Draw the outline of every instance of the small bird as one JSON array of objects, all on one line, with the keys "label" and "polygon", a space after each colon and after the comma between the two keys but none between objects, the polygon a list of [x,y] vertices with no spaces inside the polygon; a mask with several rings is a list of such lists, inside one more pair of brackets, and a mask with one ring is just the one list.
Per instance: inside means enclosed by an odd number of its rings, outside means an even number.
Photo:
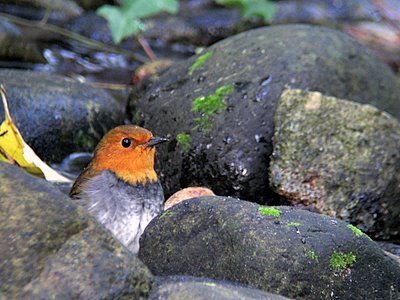
[{"label": "small bird", "polygon": [[134,125],[122,125],[111,130],[104,136],[95,149],[93,157],[87,167],[76,180],[70,192],[70,196],[83,206],[101,223],[124,245],[133,253],[137,253],[139,249],[139,238],[148,224],[163,208],[164,197],[163,190],[154,168],[155,145],[168,141],[168,139],[154,137],[150,131]]}]

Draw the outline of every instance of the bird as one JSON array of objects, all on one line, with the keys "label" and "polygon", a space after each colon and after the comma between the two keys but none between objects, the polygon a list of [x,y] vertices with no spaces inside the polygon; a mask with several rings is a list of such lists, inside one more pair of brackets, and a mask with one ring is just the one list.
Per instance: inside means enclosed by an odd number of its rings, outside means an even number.
[{"label": "bird", "polygon": [[82,206],[103,225],[125,246],[133,253],[137,254],[139,250],[139,239],[145,228],[152,219],[163,210],[164,196],[162,187],[154,168],[155,146],[169,140],[165,138],[154,137],[150,131],[141,127],[133,125],[121,125],[107,132],[95,148],[93,158],[78,177],[72,187],[69,195],[78,204]]}]

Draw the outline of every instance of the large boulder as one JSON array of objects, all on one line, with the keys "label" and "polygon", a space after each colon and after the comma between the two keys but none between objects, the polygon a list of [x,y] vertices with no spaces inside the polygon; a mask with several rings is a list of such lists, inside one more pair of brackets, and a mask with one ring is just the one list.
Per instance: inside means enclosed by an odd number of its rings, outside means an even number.
[{"label": "large boulder", "polygon": [[[69,78],[54,74],[10,69],[0,69],[0,82],[6,89],[10,112],[12,117],[27,143],[31,146],[42,159],[53,162],[61,161],[67,154],[80,151],[92,151],[103,135],[110,129],[123,122],[124,114],[124,105],[118,102],[104,90],[97,89]],[[0,104],[0,120],[4,120],[4,110]]]},{"label": "large boulder", "polygon": [[270,182],[274,190],[295,205],[305,206],[321,213],[327,214],[355,224],[376,238],[400,238],[400,126],[397,120],[373,107],[322,95],[318,92],[307,92],[299,90],[287,90],[282,94],[275,115],[274,151],[271,157],[270,170]]},{"label": "large boulder", "polygon": [[148,300],[171,300],[175,299],[208,300],[234,300],[238,299],[245,300],[256,300],[260,299],[269,300],[288,300],[288,298],[273,294],[264,292],[260,290],[250,288],[224,281],[219,281],[202,278],[197,278],[189,276],[168,276],[161,279],[156,288],[152,290]]},{"label": "large boulder", "polygon": [[231,198],[219,197],[202,197],[191,199],[172,207],[150,223],[142,236],[139,256],[156,276],[175,275],[187,275],[239,282],[268,292],[298,299],[395,299],[400,298],[400,266],[391,258],[384,254],[377,244],[355,227],[334,218],[291,207],[265,207],[252,203]]},{"label": "large boulder", "polygon": [[269,189],[268,178],[269,157],[272,152],[273,118],[279,97],[286,86],[317,91],[330,95],[372,105],[389,112],[396,117],[400,117],[400,91],[395,77],[387,67],[373,56],[369,50],[341,32],[322,27],[305,25],[285,25],[256,29],[226,39],[206,49],[201,56],[195,56],[142,84],[140,88],[131,95],[130,111],[132,122],[140,124],[163,136],[178,137],[179,144],[171,141],[169,151],[159,152],[161,177],[168,195],[183,187],[194,185],[208,186],[219,195],[233,195],[261,203],[269,203],[274,193]]},{"label": "large boulder", "polygon": [[144,264],[113,238],[111,234],[89,217],[67,197],[45,181],[27,174],[23,170],[8,164],[0,163],[0,240],[0,295],[7,299],[113,299],[118,298],[145,299],[153,285],[153,277]]}]

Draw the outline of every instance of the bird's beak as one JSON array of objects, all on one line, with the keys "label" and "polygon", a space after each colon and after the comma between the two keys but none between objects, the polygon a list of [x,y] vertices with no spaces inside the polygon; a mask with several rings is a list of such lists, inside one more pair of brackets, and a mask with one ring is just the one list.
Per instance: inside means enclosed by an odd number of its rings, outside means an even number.
[{"label": "bird's beak", "polygon": [[166,138],[152,137],[149,141],[143,144],[144,147],[151,147],[156,145],[162,143],[169,141],[170,140]]}]

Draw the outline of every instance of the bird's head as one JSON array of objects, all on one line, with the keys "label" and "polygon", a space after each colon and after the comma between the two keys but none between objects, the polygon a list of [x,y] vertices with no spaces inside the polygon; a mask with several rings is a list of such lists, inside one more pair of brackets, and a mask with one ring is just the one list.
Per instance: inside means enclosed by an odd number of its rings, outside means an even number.
[{"label": "bird's head", "polygon": [[117,177],[132,184],[151,182],[157,181],[157,175],[154,169],[154,165],[155,145],[167,141],[165,138],[155,138],[150,131],[138,126],[130,125],[122,125],[110,130],[102,139],[97,146],[95,150],[93,159],[89,167],[95,169],[92,171],[98,171],[109,170],[115,173]]}]

